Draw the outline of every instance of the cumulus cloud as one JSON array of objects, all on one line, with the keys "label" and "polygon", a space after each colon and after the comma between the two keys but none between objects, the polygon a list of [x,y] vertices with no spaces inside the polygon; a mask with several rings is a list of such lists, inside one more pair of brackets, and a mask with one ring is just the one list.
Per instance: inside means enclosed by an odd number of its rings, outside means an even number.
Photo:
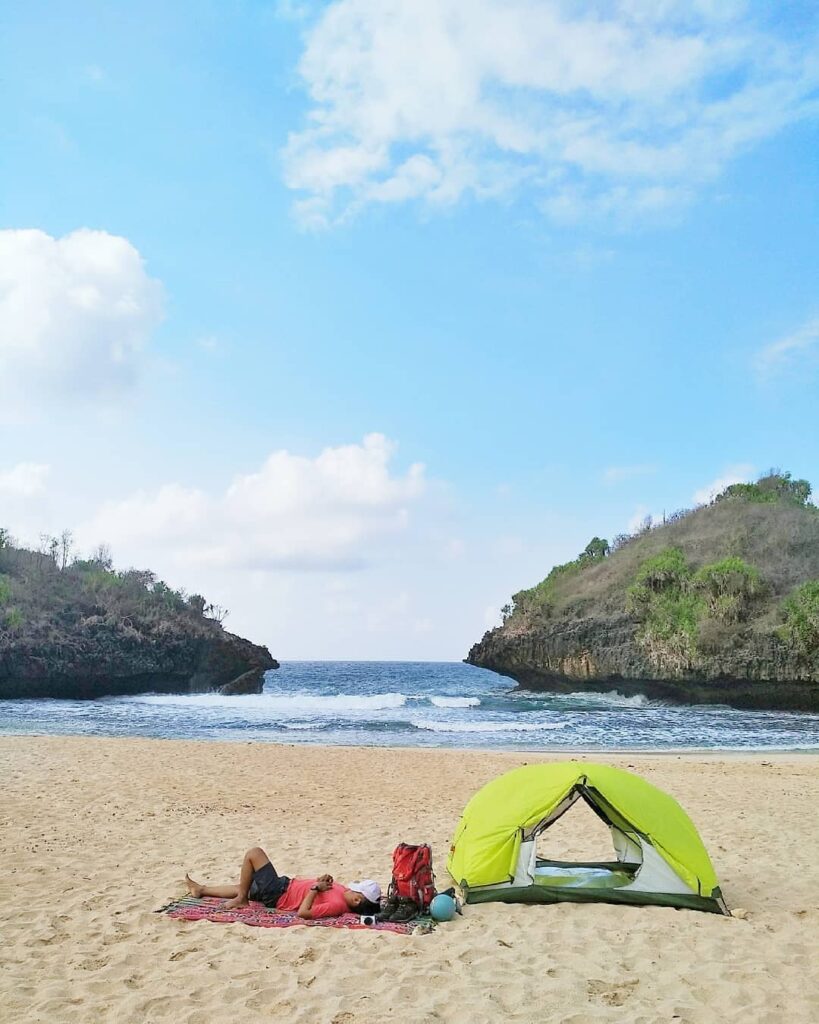
[{"label": "cumulus cloud", "polygon": [[755,360],[755,366],[758,376],[762,379],[769,379],[778,373],[791,368],[801,360],[819,352],[819,317],[807,321],[791,334],[770,344],[757,353]]},{"label": "cumulus cloud", "polygon": [[256,472],[237,476],[222,494],[170,484],[153,493],[139,492],[123,500],[106,504],[91,521],[76,532],[79,543],[90,546],[102,540],[112,545],[118,557],[137,557],[142,550],[164,548],[175,564],[232,569],[332,570],[357,568],[369,563],[379,542],[406,529],[412,504],[425,489],[424,466],[414,463],[404,475],[395,476],[389,469],[396,446],[381,434],[370,434],[359,444],[327,448],[313,459],[283,450],[273,452]]},{"label": "cumulus cloud", "polygon": [[526,183],[547,215],[566,220],[594,212],[651,214],[686,201],[698,185],[716,176],[733,156],[799,118],[818,113],[814,90],[819,79],[815,40],[808,29],[800,39],[779,26],[759,23],[764,12],[745,2],[616,0],[610,4],[534,0],[337,0],[321,10],[308,29],[299,72],[312,101],[307,127],[291,135],[283,154],[286,183],[307,195],[295,209],[308,227],[327,226],[366,204],[421,199],[430,204],[450,204],[469,194],[479,198],[508,195]]},{"label": "cumulus cloud", "polygon": [[83,228],[57,239],[39,230],[0,230],[0,396],[7,407],[24,408],[33,398],[53,395],[89,397],[120,392],[135,383],[151,333],[161,319],[162,287],[147,275],[141,256],[128,239]]},{"label": "cumulus cloud", "polygon": [[726,488],[733,484],[747,482],[753,477],[755,470],[752,464],[743,463],[729,466],[720,476],[704,487],[697,490],[692,497],[695,504],[707,504]]},{"label": "cumulus cloud", "polygon": [[26,462],[18,464],[6,472],[0,472],[0,494],[9,496],[26,498],[35,496],[45,491],[46,481],[50,471],[50,465]]}]

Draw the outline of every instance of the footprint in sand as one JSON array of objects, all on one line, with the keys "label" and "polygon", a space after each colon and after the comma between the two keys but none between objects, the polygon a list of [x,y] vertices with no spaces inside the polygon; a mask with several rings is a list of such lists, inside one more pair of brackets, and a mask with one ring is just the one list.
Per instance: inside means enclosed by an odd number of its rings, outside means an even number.
[{"label": "footprint in sand", "polygon": [[28,940],[23,944],[27,947],[38,946],[49,946],[62,940],[64,936],[60,933],[58,934],[54,934],[44,937],[35,937]]},{"label": "footprint in sand", "polygon": [[634,988],[640,983],[638,979],[617,984],[613,984],[597,979],[590,979],[587,984],[587,991],[589,996],[597,998],[604,1004],[612,1006],[622,1006],[633,993]]},{"label": "footprint in sand", "polygon": [[81,970],[94,971],[99,970],[108,966],[109,960],[103,957],[101,958],[89,958],[83,961],[80,961],[77,965]]},{"label": "footprint in sand", "polygon": [[197,946],[193,948],[180,950],[173,953],[168,957],[169,961],[177,961],[193,953],[201,952]]}]

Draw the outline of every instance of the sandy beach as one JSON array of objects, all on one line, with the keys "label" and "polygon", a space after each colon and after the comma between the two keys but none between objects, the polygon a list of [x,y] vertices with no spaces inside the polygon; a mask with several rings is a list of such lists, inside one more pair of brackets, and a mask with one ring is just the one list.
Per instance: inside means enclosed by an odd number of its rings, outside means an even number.
[{"label": "sandy beach", "polygon": [[[444,866],[451,833],[467,798],[484,782],[513,766],[567,755],[8,736],[0,739],[3,935],[0,953],[3,1019],[8,1022],[230,1024],[263,1020],[344,1024],[384,1021],[654,1022],[807,1022],[819,1017],[819,815],[819,757],[804,755],[597,755],[594,759],[632,768],[679,799],[699,827],[730,906],[743,912],[733,919],[688,911],[591,905],[466,907],[464,916],[426,937],[297,927],[285,930],[174,921],[152,912],[182,892],[183,871],[214,882],[233,880],[245,848],[262,844],[281,871],[305,876],[329,870],[342,880],[364,875],[388,881],[391,850],[399,840],[433,844],[439,888],[450,884]],[[566,816],[554,836],[555,856],[607,855],[603,833],[579,810]]]}]

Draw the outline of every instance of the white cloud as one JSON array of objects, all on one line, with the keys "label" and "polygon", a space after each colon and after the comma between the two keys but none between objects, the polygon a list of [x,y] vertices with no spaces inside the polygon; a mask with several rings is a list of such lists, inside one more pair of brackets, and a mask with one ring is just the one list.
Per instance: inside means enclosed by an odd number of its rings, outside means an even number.
[{"label": "white cloud", "polygon": [[637,477],[653,474],[657,472],[657,466],[649,464],[638,464],[634,465],[613,466],[606,468],[603,474],[603,479],[606,484],[614,484]]},{"label": "white cloud", "polygon": [[286,184],[307,195],[297,205],[298,219],[312,227],[328,226],[366,204],[422,199],[430,204],[451,204],[467,194],[482,198],[512,194],[524,183],[533,189],[538,205],[551,216],[566,220],[589,213],[650,215],[687,201],[696,187],[718,175],[731,157],[795,120],[818,113],[813,93],[819,80],[815,41],[806,30],[801,40],[759,20],[764,13],[744,2],[696,3],[619,0],[609,4],[532,0],[338,0],[322,9],[307,31],[299,71],[313,104],[307,127],[291,135],[283,153]]},{"label": "white cloud", "polygon": [[717,495],[730,485],[749,481],[755,473],[754,465],[743,463],[730,466],[718,477],[709,484],[695,492],[692,499],[697,504],[707,504]]},{"label": "white cloud", "polygon": [[648,519],[650,526],[657,522],[659,518],[655,513],[651,513],[648,507],[644,505],[638,505],[628,522],[626,531],[630,534],[637,533],[645,524]]},{"label": "white cloud", "polygon": [[777,373],[791,368],[802,358],[819,351],[819,317],[808,321],[791,334],[770,344],[757,353],[755,360],[755,367],[760,378],[769,379]]},{"label": "white cloud", "polygon": [[27,498],[40,494],[45,490],[46,481],[50,471],[50,466],[44,464],[30,463],[20,463],[4,473],[0,473],[0,494],[11,496]]},{"label": "white cloud", "polygon": [[359,444],[326,449],[313,459],[282,450],[272,453],[257,472],[237,476],[223,493],[217,494],[170,484],[150,494],[141,491],[124,500],[105,504],[93,519],[77,530],[78,543],[90,547],[102,541],[111,545],[119,562],[124,556],[157,564],[156,548],[165,549],[161,564],[247,570],[324,570],[357,568],[371,562],[382,540],[401,533],[408,526],[410,505],[425,492],[424,466],[414,463],[403,476],[392,475],[389,466],[396,446],[381,434],[370,434]]},{"label": "white cloud", "polygon": [[162,287],[147,275],[141,256],[128,239],[82,228],[58,239],[38,230],[0,230],[0,397],[6,407],[25,408],[37,397],[110,395],[131,386],[137,379],[151,334],[161,318]]}]

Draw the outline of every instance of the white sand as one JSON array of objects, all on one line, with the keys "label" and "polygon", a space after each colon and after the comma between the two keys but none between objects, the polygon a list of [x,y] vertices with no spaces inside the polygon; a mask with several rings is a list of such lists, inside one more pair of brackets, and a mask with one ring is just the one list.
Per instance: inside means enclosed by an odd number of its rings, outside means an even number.
[{"label": "white sand", "polygon": [[[748,910],[744,920],[687,911],[590,905],[466,907],[465,916],[425,937],[301,928],[282,930],[173,921],[152,911],[180,893],[183,871],[214,882],[234,880],[244,849],[260,843],[283,873],[308,875],[329,871],[342,880],[367,874],[387,882],[392,848],[399,841],[430,841],[435,851],[439,888],[449,884],[444,867],[449,840],[465,801],[480,785],[505,769],[548,757],[506,753],[335,748],[104,739],[0,737],[2,891],[4,912],[0,950],[0,1017],[4,1022],[232,1024],[261,1020],[343,1024],[386,1021],[623,1022],[718,1022],[795,1024],[819,1021],[819,756],[596,756],[635,770],[679,799],[700,829],[730,905]],[[608,856],[605,833],[578,808],[554,828],[555,856]]]}]

